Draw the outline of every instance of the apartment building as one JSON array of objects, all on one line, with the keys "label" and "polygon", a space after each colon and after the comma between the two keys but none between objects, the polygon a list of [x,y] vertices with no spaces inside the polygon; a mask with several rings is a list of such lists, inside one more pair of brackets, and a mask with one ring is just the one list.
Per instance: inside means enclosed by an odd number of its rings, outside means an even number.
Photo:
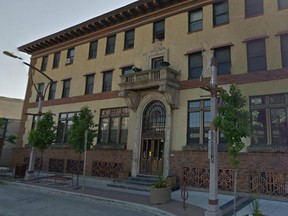
[{"label": "apartment building", "polygon": [[[58,123],[57,141],[44,155],[44,170],[74,172],[77,162],[77,157],[69,147],[67,140],[67,132],[72,122],[72,117],[86,104],[95,114],[95,122],[99,124],[99,133],[92,149],[88,152],[86,171],[89,175],[102,177],[117,178],[120,171],[129,171],[133,177],[139,174],[154,175],[176,175],[181,183],[184,179],[187,185],[199,188],[209,188],[208,132],[210,123],[210,93],[199,87],[209,84],[211,74],[210,59],[214,54],[218,62],[217,82],[219,87],[229,89],[230,84],[236,83],[248,100],[247,110],[251,111],[253,133],[252,137],[245,140],[246,146],[240,157],[240,191],[279,195],[286,195],[285,184],[288,180],[288,156],[287,152],[288,140],[288,17],[288,0],[243,0],[239,1],[233,0],[139,0],[128,5],[19,47],[19,50],[32,55],[31,64],[40,69],[55,81],[47,87],[49,80],[40,74],[34,73],[33,80],[40,92],[47,88],[43,104],[43,112],[50,110],[55,114],[55,119]],[[37,113],[37,95],[30,78],[26,94],[19,138],[18,147],[14,152],[15,162],[28,161],[30,148],[26,148],[28,133],[36,119],[23,113]],[[224,136],[219,135],[219,189],[232,191],[232,172]]]}]

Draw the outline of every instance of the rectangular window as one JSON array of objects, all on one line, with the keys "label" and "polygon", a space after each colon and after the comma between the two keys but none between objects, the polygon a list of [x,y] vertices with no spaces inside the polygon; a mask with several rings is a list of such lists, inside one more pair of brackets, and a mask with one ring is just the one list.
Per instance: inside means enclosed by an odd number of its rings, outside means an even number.
[{"label": "rectangular window", "polygon": [[152,69],[154,69],[162,67],[162,62],[164,61],[164,57],[162,55],[161,57],[153,58],[152,61]]},{"label": "rectangular window", "polygon": [[73,121],[72,121],[75,114],[76,116],[77,112],[70,112],[68,113],[59,113],[59,118],[57,130],[57,138],[56,142],[59,144],[66,144],[67,142],[68,135],[68,131],[73,123]]},{"label": "rectangular window", "polygon": [[288,144],[288,93],[282,94],[259,96],[250,97],[250,110],[252,118],[252,135],[251,144],[254,145],[283,145],[287,146]]},{"label": "rectangular window", "polygon": [[264,0],[245,0],[245,17],[250,17],[255,16],[262,15],[264,14],[263,1]]},{"label": "rectangular window", "polygon": [[73,48],[68,49],[67,52],[66,64],[72,64],[74,60],[75,50],[74,46]]},{"label": "rectangular window", "polygon": [[112,91],[112,77],[113,71],[106,71],[108,72],[104,72],[103,75],[103,83],[102,92],[105,92]]},{"label": "rectangular window", "polygon": [[94,84],[94,74],[90,74],[92,75],[87,75],[86,78],[85,92],[85,96],[87,94],[93,94]]},{"label": "rectangular window", "polygon": [[123,67],[122,70],[122,75],[127,75],[133,73],[133,67],[131,66],[127,67]]},{"label": "rectangular window", "polygon": [[191,79],[198,78],[202,75],[203,65],[203,59],[202,54],[201,52],[197,52],[195,53],[189,54],[188,58],[189,72],[188,79]]},{"label": "rectangular window", "polygon": [[41,71],[46,71],[47,69],[48,60],[48,56],[45,56],[42,58]]},{"label": "rectangular window", "polygon": [[126,148],[127,141],[128,135],[128,130],[129,112],[128,108],[115,108],[111,109],[105,109],[101,110],[100,123],[100,130],[98,140],[98,144],[105,146],[110,149],[121,148]]},{"label": "rectangular window", "polygon": [[187,145],[191,145],[208,144],[208,134],[210,127],[210,100],[198,100],[196,101],[189,101],[188,104],[188,118],[187,139]]},{"label": "rectangular window", "polygon": [[284,34],[286,35],[281,35],[280,39],[281,41],[281,51],[282,63],[282,67],[288,67],[288,34]]},{"label": "rectangular window", "polygon": [[230,46],[228,47],[223,47],[214,49],[214,54],[216,58],[218,63],[217,70],[217,75],[230,74],[231,72],[231,61]]},{"label": "rectangular window", "polygon": [[131,30],[125,32],[125,36],[124,49],[129,49],[134,48],[135,31],[136,30],[133,30],[135,29]]},{"label": "rectangular window", "polygon": [[162,21],[155,22],[153,25],[153,39],[155,42],[155,39],[162,40],[164,40],[165,36],[165,20],[160,20]]},{"label": "rectangular window", "polygon": [[[39,85],[38,83],[37,92],[36,102],[40,101],[39,100],[39,97],[42,96],[43,96],[44,90],[44,83],[40,83]],[[42,100],[44,99],[43,97]]]},{"label": "rectangular window", "polygon": [[88,58],[91,59],[96,58],[97,56],[98,41],[94,41],[90,43],[89,50],[89,54]]},{"label": "rectangular window", "polygon": [[229,23],[229,9],[228,0],[224,0],[213,4],[213,25],[215,26],[224,24]]},{"label": "rectangular window", "polygon": [[193,32],[202,30],[203,26],[203,13],[202,8],[200,9],[189,12],[189,32]]},{"label": "rectangular window", "polygon": [[70,83],[71,79],[66,79],[68,80],[63,80],[63,85],[62,98],[64,98],[69,97],[70,91]]},{"label": "rectangular window", "polygon": [[266,70],[267,66],[266,59],[266,53],[265,38],[261,38],[263,39],[251,40],[253,41],[248,41],[246,45],[247,47],[247,56],[248,68],[248,72],[258,71],[262,70]]},{"label": "rectangular window", "polygon": [[106,55],[109,54],[111,54],[115,52],[116,39],[116,35],[111,36],[107,37],[106,51]]},{"label": "rectangular window", "polygon": [[288,7],[288,0],[278,0],[278,9],[287,9]]},{"label": "rectangular window", "polygon": [[54,100],[55,99],[56,91],[56,82],[54,82],[50,84],[49,95],[48,96],[48,100]]},{"label": "rectangular window", "polygon": [[53,64],[53,68],[58,68],[59,67],[60,57],[60,52],[58,52],[54,54]]}]

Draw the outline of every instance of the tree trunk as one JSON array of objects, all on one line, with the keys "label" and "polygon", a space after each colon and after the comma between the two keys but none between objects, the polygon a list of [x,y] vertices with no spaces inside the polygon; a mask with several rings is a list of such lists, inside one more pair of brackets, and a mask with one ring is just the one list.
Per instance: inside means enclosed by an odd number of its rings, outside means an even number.
[{"label": "tree trunk", "polygon": [[238,169],[236,169],[238,168],[234,169],[234,195],[233,193],[234,197],[234,201],[233,206],[234,214],[232,215],[236,216],[236,197],[237,187],[237,183]]}]

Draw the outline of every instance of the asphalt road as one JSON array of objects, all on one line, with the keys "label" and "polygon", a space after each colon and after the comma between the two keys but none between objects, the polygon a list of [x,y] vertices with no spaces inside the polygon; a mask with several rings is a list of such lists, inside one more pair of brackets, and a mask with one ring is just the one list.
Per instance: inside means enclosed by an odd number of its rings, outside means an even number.
[{"label": "asphalt road", "polygon": [[34,190],[16,185],[13,185],[0,183],[0,216],[67,216],[96,216],[135,216],[151,216],[155,215],[151,211],[143,210],[133,207],[107,201],[96,200],[80,197],[73,197],[55,193]]}]

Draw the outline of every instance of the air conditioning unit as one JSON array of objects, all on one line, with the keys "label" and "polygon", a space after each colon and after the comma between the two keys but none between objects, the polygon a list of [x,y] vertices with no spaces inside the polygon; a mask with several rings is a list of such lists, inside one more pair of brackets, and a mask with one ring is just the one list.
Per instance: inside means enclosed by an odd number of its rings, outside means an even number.
[{"label": "air conditioning unit", "polygon": [[66,64],[71,64],[72,63],[72,59],[71,58],[67,58],[66,60]]}]

